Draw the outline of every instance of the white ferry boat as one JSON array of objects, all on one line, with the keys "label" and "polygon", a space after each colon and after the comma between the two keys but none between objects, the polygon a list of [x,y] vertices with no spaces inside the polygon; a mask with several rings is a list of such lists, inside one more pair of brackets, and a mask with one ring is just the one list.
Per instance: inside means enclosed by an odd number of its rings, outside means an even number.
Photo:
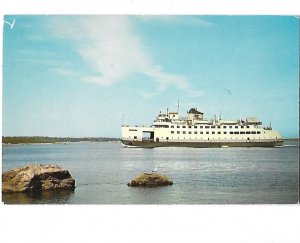
[{"label": "white ferry boat", "polygon": [[188,112],[186,117],[180,118],[177,112],[173,112],[159,113],[151,126],[136,126],[122,125],[122,143],[127,146],[150,147],[197,147],[201,148],[212,147],[221,147],[225,148],[232,147],[274,147],[283,145],[283,140],[279,132],[273,130],[271,126],[263,127],[262,122],[252,116],[245,119],[234,120],[212,119],[204,119],[204,114],[195,108],[191,108]]}]

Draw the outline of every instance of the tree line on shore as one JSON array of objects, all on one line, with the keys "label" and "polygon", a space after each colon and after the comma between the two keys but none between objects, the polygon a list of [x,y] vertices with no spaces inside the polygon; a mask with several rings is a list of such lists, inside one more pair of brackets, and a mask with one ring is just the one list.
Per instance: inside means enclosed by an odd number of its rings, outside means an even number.
[{"label": "tree line on shore", "polygon": [[11,144],[32,143],[56,143],[77,142],[81,142],[85,141],[90,142],[99,142],[116,141],[120,141],[120,139],[118,138],[98,137],[84,137],[80,138],[70,137],[57,137],[37,136],[18,136],[10,137],[2,136],[2,143],[5,144]]}]

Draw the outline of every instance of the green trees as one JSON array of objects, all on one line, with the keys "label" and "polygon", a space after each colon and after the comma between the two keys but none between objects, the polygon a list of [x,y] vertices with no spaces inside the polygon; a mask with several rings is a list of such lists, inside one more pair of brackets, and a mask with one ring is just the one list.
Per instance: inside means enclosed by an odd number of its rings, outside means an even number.
[{"label": "green trees", "polygon": [[97,142],[116,141],[120,141],[120,139],[119,138],[115,138],[99,137],[98,138],[94,137],[88,137],[78,138],[70,137],[66,137],[60,138],[62,137],[57,137],[31,136],[33,137],[28,136],[12,137],[8,137],[2,136],[2,143],[5,144],[12,144],[31,143],[57,143],[76,142],[80,142],[84,141],[93,142]]}]

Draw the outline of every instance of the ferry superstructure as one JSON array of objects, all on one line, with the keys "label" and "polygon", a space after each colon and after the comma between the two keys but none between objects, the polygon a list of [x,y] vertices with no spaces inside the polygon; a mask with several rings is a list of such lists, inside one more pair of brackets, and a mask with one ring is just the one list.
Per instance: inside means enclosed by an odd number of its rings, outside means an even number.
[{"label": "ferry superstructure", "polygon": [[188,112],[186,117],[180,119],[178,112],[173,112],[159,113],[151,126],[136,126],[122,125],[122,143],[127,146],[150,147],[197,147],[201,148],[212,147],[274,147],[283,145],[283,140],[279,132],[273,130],[271,126],[263,127],[262,122],[252,116],[245,119],[231,120],[215,119],[204,119],[204,114],[195,108],[191,108]]}]

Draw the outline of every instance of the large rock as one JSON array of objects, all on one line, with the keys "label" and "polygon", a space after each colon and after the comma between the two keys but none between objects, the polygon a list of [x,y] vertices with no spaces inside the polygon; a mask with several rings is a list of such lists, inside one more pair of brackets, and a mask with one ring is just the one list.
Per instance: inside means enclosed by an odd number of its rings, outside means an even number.
[{"label": "large rock", "polygon": [[161,175],[157,173],[144,173],[139,175],[129,182],[127,185],[132,187],[136,187],[140,186],[145,187],[150,187],[163,186],[172,185],[173,183],[167,176]]},{"label": "large rock", "polygon": [[75,190],[75,181],[72,177],[68,171],[56,165],[46,165],[36,164],[34,165],[30,165],[13,169],[2,174],[2,192],[33,192],[45,190]]}]

